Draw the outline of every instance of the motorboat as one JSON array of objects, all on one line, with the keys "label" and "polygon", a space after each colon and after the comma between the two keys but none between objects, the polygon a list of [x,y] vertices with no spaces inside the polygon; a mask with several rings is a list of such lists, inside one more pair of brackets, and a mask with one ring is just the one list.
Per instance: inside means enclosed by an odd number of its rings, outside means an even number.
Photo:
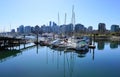
[{"label": "motorboat", "polygon": [[79,51],[84,50],[88,50],[88,46],[89,46],[87,42],[85,42],[87,41],[83,39],[79,41],[76,43],[76,50]]}]

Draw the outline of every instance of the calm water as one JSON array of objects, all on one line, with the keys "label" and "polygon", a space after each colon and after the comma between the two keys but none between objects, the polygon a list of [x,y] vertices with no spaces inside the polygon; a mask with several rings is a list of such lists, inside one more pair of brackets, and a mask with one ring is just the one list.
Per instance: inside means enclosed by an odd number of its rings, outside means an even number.
[{"label": "calm water", "polygon": [[24,50],[18,51],[12,51],[0,52],[0,77],[120,77],[120,43],[118,42],[106,42],[100,41],[95,43],[96,47],[96,49],[94,50],[92,49],[83,53],[80,53],[73,51],[64,52],[63,50],[54,49],[50,49],[49,47],[42,46],[44,47],[38,46],[34,46],[30,48]]}]

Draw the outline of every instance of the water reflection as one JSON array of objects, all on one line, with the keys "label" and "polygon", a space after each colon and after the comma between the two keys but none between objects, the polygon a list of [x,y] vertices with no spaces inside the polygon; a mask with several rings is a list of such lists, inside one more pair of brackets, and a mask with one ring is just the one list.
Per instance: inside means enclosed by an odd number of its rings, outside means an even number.
[{"label": "water reflection", "polygon": [[98,43],[97,48],[98,46],[98,50],[104,50],[105,42],[106,41],[100,41],[96,42]]},{"label": "water reflection", "polygon": [[[12,48],[0,51],[0,62],[3,62],[10,59],[11,58],[17,57],[17,56],[21,55],[23,51],[28,51],[36,47],[35,45],[28,47],[27,48],[25,44],[21,44],[21,46],[16,47],[15,47],[11,49]],[[23,45],[23,48],[20,49],[20,47],[22,47]],[[38,48],[37,47],[37,49],[38,49]]]},{"label": "water reflection", "polygon": [[97,45],[97,49],[100,50],[104,50],[104,49],[106,45],[107,43],[111,49],[113,49],[118,48],[118,47],[120,44],[120,42],[118,41],[114,41],[102,40],[97,40],[95,41]]},{"label": "water reflection", "polygon": [[17,56],[22,53],[21,51],[17,50],[3,50],[5,51],[1,51],[0,54],[0,62],[3,62],[11,58],[13,58]]},{"label": "water reflection", "polygon": [[[45,58],[46,62],[46,63],[49,67],[49,65],[52,66],[50,65],[55,66],[56,66],[57,71],[60,71],[62,68],[63,72],[61,75],[63,75],[60,77],[76,77],[74,76],[76,72],[75,68],[76,66],[75,65],[77,61],[76,59],[79,58],[83,58],[87,57],[86,54],[90,52],[92,53],[90,54],[93,54],[91,57],[92,57],[92,60],[94,60],[94,53],[94,49],[92,49],[84,51],[79,51],[81,52],[75,51],[69,51],[71,50],[67,51],[64,51],[63,47],[62,49],[60,48],[55,48],[51,49],[51,48],[45,46],[45,47],[42,48],[46,51],[44,51],[46,55],[45,57],[46,59]],[[38,48],[38,52],[41,51],[39,52],[43,52],[39,49]]]},{"label": "water reflection", "polygon": [[[23,77],[38,77],[36,76],[43,77],[80,77],[101,77],[105,75],[105,77],[110,77],[115,76],[112,74],[119,74],[119,69],[118,71],[114,71],[119,67],[117,67],[120,63],[118,60],[116,64],[115,62],[117,61],[115,60],[119,58],[119,52],[115,52],[114,54],[110,52],[104,52],[109,50],[107,47],[110,47],[111,43],[113,46],[112,48],[114,49],[114,45],[118,44],[120,43],[112,42],[108,42],[110,43],[103,41],[104,46],[102,52],[99,52],[98,48],[94,49],[90,49],[86,51],[79,51],[81,52],[73,51],[64,51],[64,49],[60,48],[54,48],[52,49],[49,47],[37,45],[38,46],[33,46],[22,50],[19,52],[23,54],[19,56],[19,58],[14,59],[11,63],[11,61],[9,62],[8,60],[8,64],[1,63],[1,66],[0,65],[1,70],[0,72],[2,72],[0,75],[0,76],[4,75],[4,77],[5,77],[6,73],[6,72],[12,77],[22,76]],[[7,56],[2,58],[3,59],[7,58],[8,59],[7,57],[16,56],[14,57],[18,56],[19,51],[14,52],[14,53],[10,51],[11,52],[4,52],[4,56]],[[21,69],[21,71],[17,72],[13,72],[16,71],[16,67],[18,69]],[[3,53],[0,52],[0,61],[3,54]],[[98,43],[102,43],[102,41],[100,42],[95,42],[95,45],[98,45]],[[11,67],[13,71],[8,71],[10,68]],[[8,55],[8,53],[11,53],[11,56]],[[103,75],[99,75],[100,72]],[[16,66],[15,68],[14,66],[15,64]],[[1,68],[2,66],[3,66],[5,67]],[[5,70],[2,70],[3,68]],[[16,76],[13,75],[16,74]],[[119,48],[119,45],[118,46]],[[30,52],[27,52],[28,51]],[[23,59],[25,60],[22,60]],[[8,73],[9,72],[11,73]],[[20,73],[21,72],[23,73]]]},{"label": "water reflection", "polygon": [[77,53],[79,58],[84,58],[88,52],[90,50],[87,50],[83,51],[76,51],[76,53]]},{"label": "water reflection", "polygon": [[[52,49],[48,47],[44,47],[45,49],[45,51],[44,51],[46,54],[46,63],[48,66],[51,65],[52,62],[52,65],[56,66],[56,68],[58,71],[62,69],[63,69],[63,73],[62,71],[63,75],[61,73],[61,77],[73,77],[74,70],[74,66],[75,60],[74,62],[75,58],[75,54],[74,51],[72,51],[64,52],[64,49],[62,48],[52,48]],[[39,48],[38,51],[39,53]],[[64,67],[61,67],[62,66]]]},{"label": "water reflection", "polygon": [[[59,62],[59,56],[61,56],[62,54],[75,53],[77,54],[77,57],[82,58],[86,57],[86,55],[89,52],[92,54],[92,60],[94,60],[95,58],[94,56],[95,55],[95,50],[94,49],[90,49],[82,52],[72,51],[69,50],[69,51],[64,51],[64,48],[53,48],[53,49],[50,48],[48,46],[46,50],[46,55],[50,54],[47,52],[52,51],[53,52],[52,55],[54,55],[52,56],[52,60],[54,62],[54,57],[56,52],[57,52],[57,58]],[[35,48],[36,49],[36,52],[38,54],[39,53],[39,50],[40,48],[44,48],[44,46],[39,46],[40,45],[32,46],[32,47],[26,48],[27,46],[25,44],[23,45],[23,49],[20,50],[12,50],[12,51],[10,51],[8,50],[8,51],[2,51],[0,52],[0,60],[2,62],[10,58],[15,57],[20,54],[19,53],[22,53],[22,51],[26,50],[27,51],[31,50],[30,50]],[[101,41],[101,40],[97,40],[97,41],[95,41],[95,45],[97,45],[97,48],[98,50],[104,50],[106,45],[109,45],[109,46],[111,49],[115,49],[118,48],[120,44],[120,42],[114,41],[114,42],[113,41],[104,41],[103,40]],[[46,63],[48,63],[48,57],[47,57]],[[52,50],[48,50],[48,48]],[[18,48],[19,49],[20,47]],[[22,47],[22,46],[21,47]],[[59,64],[59,63],[58,63]],[[59,68],[59,67],[58,68]]]},{"label": "water reflection", "polygon": [[110,43],[110,48],[113,49],[118,48],[119,42],[115,41],[111,42]]},{"label": "water reflection", "polygon": [[94,58],[95,54],[95,49],[89,49],[90,53],[92,53],[92,60],[94,60],[95,56]]},{"label": "water reflection", "polygon": [[38,47],[40,46],[36,45],[36,52],[38,55]]}]

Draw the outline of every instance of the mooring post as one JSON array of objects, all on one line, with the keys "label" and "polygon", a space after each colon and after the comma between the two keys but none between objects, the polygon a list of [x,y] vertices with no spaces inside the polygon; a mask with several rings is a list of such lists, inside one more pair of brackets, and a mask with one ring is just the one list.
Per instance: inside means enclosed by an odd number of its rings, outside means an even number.
[{"label": "mooring post", "polygon": [[19,51],[20,49],[20,40],[18,41],[19,43]]},{"label": "mooring post", "polygon": [[25,37],[25,33],[24,35],[24,49],[25,47],[26,41]]},{"label": "mooring post", "polygon": [[38,43],[38,32],[37,34],[37,45]]},{"label": "mooring post", "polygon": [[9,41],[10,49],[11,51],[12,43],[12,39],[9,39],[11,40],[7,40]]},{"label": "mooring post", "polygon": [[24,43],[26,43],[25,34],[24,36]]},{"label": "mooring post", "polygon": [[5,40],[6,40],[4,36],[3,41],[4,43],[3,44],[4,46],[2,47],[5,47]]},{"label": "mooring post", "polygon": [[92,33],[90,36],[90,45],[92,45]]},{"label": "mooring post", "polygon": [[95,52],[94,54],[94,48],[93,50],[93,54],[92,58],[94,61],[94,56]]},{"label": "mooring post", "polygon": [[93,45],[95,45],[95,33],[94,36],[94,40]]}]

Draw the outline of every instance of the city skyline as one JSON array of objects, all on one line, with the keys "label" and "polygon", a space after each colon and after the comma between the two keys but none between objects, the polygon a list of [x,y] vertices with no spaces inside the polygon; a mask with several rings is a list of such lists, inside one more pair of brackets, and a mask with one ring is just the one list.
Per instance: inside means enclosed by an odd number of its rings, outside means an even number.
[{"label": "city skyline", "polygon": [[14,28],[15,30],[18,26],[23,25],[29,25],[33,26],[38,25],[40,26],[44,24],[47,25],[49,24],[49,21],[55,21],[58,25],[58,14],[59,12],[60,24],[64,24],[65,14],[65,13],[67,14],[66,21],[67,24],[71,23],[72,13],[72,6],[74,5],[75,16],[76,24],[79,23],[85,25],[86,27],[93,26],[94,29],[98,29],[98,24],[101,23],[105,23],[107,29],[110,29],[111,25],[115,24],[120,25],[120,21],[119,23],[120,17],[118,16],[120,12],[119,10],[120,2],[117,0],[112,1],[106,0],[70,0],[49,0],[51,1],[45,0],[18,0],[3,0],[5,1],[0,1],[0,11],[1,9],[0,18],[0,32],[4,30],[9,31],[9,30]]}]

